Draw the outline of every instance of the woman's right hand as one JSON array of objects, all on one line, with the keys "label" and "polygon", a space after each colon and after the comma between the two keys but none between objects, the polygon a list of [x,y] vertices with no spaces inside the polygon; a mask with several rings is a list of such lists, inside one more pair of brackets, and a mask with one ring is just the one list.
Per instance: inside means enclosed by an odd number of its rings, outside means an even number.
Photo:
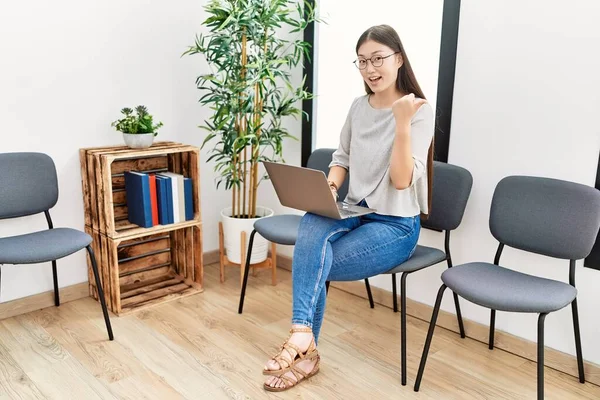
[{"label": "woman's right hand", "polygon": [[338,195],[337,191],[334,187],[330,186],[330,190],[335,201],[337,202],[338,200]]}]

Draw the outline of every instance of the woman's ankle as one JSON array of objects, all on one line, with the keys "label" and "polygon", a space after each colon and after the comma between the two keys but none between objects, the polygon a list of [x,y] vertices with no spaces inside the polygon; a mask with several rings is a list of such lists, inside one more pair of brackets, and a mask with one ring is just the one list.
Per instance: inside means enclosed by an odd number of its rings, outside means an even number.
[{"label": "woman's ankle", "polygon": [[299,324],[292,324],[292,334],[291,339],[299,345],[302,350],[307,350],[314,338],[312,331],[309,327]]}]

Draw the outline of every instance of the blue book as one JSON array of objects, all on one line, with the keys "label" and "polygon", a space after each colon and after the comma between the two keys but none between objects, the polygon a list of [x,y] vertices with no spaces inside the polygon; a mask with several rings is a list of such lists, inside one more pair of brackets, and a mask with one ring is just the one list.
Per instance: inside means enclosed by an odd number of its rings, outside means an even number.
[{"label": "blue book", "polygon": [[184,178],[184,186],[185,208],[185,220],[193,220],[194,216],[193,193],[192,182],[192,178]]},{"label": "blue book", "polygon": [[124,174],[125,179],[126,197],[128,212],[128,220],[132,223],[145,228],[153,227],[152,216],[152,209],[150,195],[150,180],[147,174],[131,171],[126,171]]},{"label": "blue book", "polygon": [[172,179],[168,176],[161,174],[157,174],[156,176],[161,178],[161,179],[165,180],[166,184],[167,209],[168,224],[171,224],[175,222],[174,220],[173,193],[173,186]]},{"label": "blue book", "polygon": [[169,224],[168,211],[167,189],[166,187],[169,183],[163,177],[156,175],[156,184],[158,204],[158,210],[159,222],[161,225],[165,225]]}]

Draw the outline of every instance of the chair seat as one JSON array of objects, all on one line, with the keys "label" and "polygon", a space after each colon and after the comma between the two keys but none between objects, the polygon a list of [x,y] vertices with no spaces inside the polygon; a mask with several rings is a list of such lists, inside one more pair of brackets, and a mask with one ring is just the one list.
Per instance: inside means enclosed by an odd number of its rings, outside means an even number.
[{"label": "chair seat", "polygon": [[442,250],[435,248],[418,245],[410,259],[385,273],[390,274],[405,272],[413,272],[430,266],[438,263],[446,259],[446,255]]},{"label": "chair seat", "polygon": [[86,233],[70,228],[57,228],[15,236],[0,238],[0,264],[28,264],[45,262],[60,259],[84,248],[92,242],[92,238]]},{"label": "chair seat", "polygon": [[561,309],[571,303],[577,294],[577,290],[572,286],[566,283],[530,275],[519,272],[488,263],[476,262],[452,267],[445,271],[441,276],[442,281],[453,291],[462,297],[476,304],[492,309],[502,311],[532,313],[547,313]]},{"label": "chair seat", "polygon": [[287,245],[295,245],[297,238],[298,230],[302,216],[300,215],[286,214],[284,215],[278,215],[257,220],[254,224],[254,229],[267,240],[278,244]]}]

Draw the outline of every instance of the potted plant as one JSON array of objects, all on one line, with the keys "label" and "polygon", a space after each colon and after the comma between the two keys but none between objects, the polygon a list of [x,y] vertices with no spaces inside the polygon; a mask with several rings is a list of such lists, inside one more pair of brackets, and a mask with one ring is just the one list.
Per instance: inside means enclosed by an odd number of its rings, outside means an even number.
[{"label": "potted plant", "polygon": [[123,108],[121,111],[124,117],[111,123],[111,126],[115,127],[117,131],[122,132],[125,143],[131,148],[146,148],[151,146],[159,128],[163,126],[162,122],[154,124],[152,115],[148,113],[147,107],[140,105],[135,108],[135,112],[130,108]]},{"label": "potted plant", "polygon": [[[273,211],[265,207],[257,206],[257,188],[263,179],[269,179],[263,173],[259,176],[259,164],[263,161],[283,161],[282,152],[283,140],[287,138],[298,140],[283,127],[282,120],[289,116],[299,117],[304,113],[297,106],[299,101],[313,97],[304,88],[304,78],[300,85],[294,86],[291,81],[291,71],[301,63],[304,55],[308,56],[309,44],[301,39],[301,35],[308,24],[317,20],[313,9],[308,2],[303,3],[296,0],[212,0],[205,8],[208,18],[202,23],[210,32],[197,36],[194,44],[183,55],[202,54],[212,71],[199,76],[196,81],[197,88],[204,92],[199,102],[213,110],[212,115],[201,128],[207,132],[202,144],[202,148],[210,141],[217,140],[207,161],[216,160],[215,170],[218,174],[216,188],[224,181],[226,190],[232,191],[231,205],[221,211],[227,257],[232,263],[241,263],[240,242],[241,231],[251,232],[255,221],[260,218],[272,215]],[[257,234],[254,241],[251,263],[256,264],[265,260],[267,256],[267,242]],[[288,28],[288,37],[295,36],[300,37],[290,40],[282,38],[281,28]]]}]

